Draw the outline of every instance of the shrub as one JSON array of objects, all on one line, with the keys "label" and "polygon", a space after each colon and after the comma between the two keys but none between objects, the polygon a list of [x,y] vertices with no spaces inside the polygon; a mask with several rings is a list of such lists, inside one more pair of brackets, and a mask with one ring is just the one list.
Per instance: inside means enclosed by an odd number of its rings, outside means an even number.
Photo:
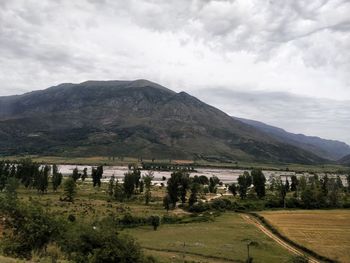
[{"label": "shrub", "polygon": [[205,211],[208,211],[210,208],[209,204],[201,201],[197,203],[190,207],[189,210],[191,212],[197,213],[201,213]]}]

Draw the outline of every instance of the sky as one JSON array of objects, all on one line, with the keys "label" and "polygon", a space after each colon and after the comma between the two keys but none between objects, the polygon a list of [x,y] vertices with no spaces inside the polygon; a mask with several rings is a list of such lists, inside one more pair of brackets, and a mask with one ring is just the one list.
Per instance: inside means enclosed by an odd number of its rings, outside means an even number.
[{"label": "sky", "polygon": [[293,132],[350,142],[350,0],[344,0],[233,0],[229,1],[219,0],[68,0],[0,0],[0,96],[19,94],[29,91],[42,89],[65,82],[77,83],[89,80],[123,80],[148,79],[176,91],[185,91],[231,115],[266,122]]}]

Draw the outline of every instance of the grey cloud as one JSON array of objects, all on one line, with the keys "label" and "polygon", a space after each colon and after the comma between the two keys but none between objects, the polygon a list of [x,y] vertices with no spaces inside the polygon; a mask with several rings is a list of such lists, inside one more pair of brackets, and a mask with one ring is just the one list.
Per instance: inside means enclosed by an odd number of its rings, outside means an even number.
[{"label": "grey cloud", "polygon": [[350,101],[340,101],[324,99],[317,99],[308,97],[304,97],[282,92],[242,91],[234,91],[222,88],[209,89],[194,91],[192,93],[208,103],[215,106],[233,116],[246,118],[260,121],[280,127],[292,132],[322,137],[330,139],[336,139],[344,141],[350,144],[350,136],[348,132],[350,129]]}]

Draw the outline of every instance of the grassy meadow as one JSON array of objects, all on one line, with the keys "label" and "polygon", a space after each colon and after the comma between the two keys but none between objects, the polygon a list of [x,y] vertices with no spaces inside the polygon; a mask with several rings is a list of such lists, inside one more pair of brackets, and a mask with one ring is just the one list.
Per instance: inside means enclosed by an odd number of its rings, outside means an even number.
[{"label": "grassy meadow", "polygon": [[175,225],[162,225],[156,232],[148,227],[142,227],[135,229],[126,230],[139,241],[141,245],[149,251],[164,252],[161,254],[164,262],[182,262],[183,250],[188,253],[189,257],[202,256],[202,258],[206,258],[206,262],[218,262],[223,261],[244,262],[247,257],[247,243],[250,241],[258,242],[256,246],[251,247],[251,255],[254,259],[254,262],[264,262],[275,263],[286,262],[291,255],[284,249],[264,234],[253,225],[243,220],[240,214],[227,212],[215,218],[213,222],[194,223]]},{"label": "grassy meadow", "polygon": [[319,254],[344,263],[350,262],[350,210],[296,210],[294,211],[265,211],[259,213],[280,231],[284,235],[296,242],[318,253]]},{"label": "grassy meadow", "polygon": [[[253,241],[258,244],[250,248],[254,262],[287,262],[291,255],[254,226],[243,220],[239,213],[228,212],[210,216],[211,221],[200,222],[201,214],[191,218],[189,213],[179,209],[167,211],[162,207],[161,197],[165,194],[165,188],[153,187],[152,192],[153,199],[150,205],[145,205],[142,195],[138,195],[132,200],[122,203],[109,200],[107,193],[107,184],[102,184],[100,189],[93,188],[90,182],[77,182],[77,195],[73,203],[60,201],[60,197],[64,194],[61,187],[56,193],[50,190],[45,194],[39,194],[36,190],[32,190],[22,187],[18,188],[18,198],[23,202],[35,202],[49,211],[60,216],[67,217],[73,214],[80,222],[91,222],[107,216],[122,216],[129,213],[134,216],[147,217],[152,215],[180,217],[185,219],[182,223],[162,224],[156,232],[150,225],[121,229],[122,233],[127,233],[134,237],[140,244],[146,255],[152,255],[161,262],[183,262],[184,250],[186,260],[196,262],[245,262],[247,255],[247,243]],[[8,258],[1,258],[5,262],[16,262]]]}]

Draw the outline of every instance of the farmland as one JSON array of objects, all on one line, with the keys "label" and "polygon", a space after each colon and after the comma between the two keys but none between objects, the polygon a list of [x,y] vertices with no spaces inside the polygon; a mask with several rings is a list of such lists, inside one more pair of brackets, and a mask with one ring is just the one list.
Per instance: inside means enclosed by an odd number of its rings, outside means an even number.
[{"label": "farmland", "polygon": [[284,235],[296,242],[318,253],[319,254],[341,262],[350,262],[350,210],[314,210],[310,211],[300,210],[294,211],[267,211],[259,213],[280,231]]}]

